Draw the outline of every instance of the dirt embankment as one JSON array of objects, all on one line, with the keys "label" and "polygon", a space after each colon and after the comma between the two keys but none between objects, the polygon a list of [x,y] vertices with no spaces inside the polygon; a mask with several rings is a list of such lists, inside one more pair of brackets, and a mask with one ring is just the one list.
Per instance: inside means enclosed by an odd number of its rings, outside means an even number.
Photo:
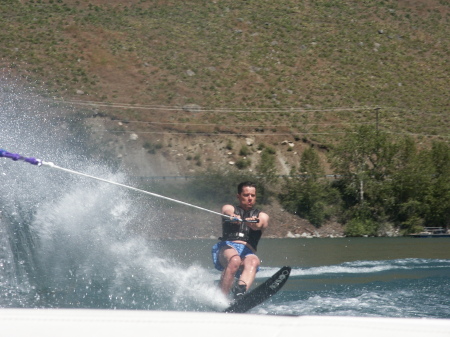
[{"label": "dirt embankment", "polygon": [[[227,139],[216,139],[206,136],[202,139],[186,136],[171,137],[168,133],[149,139],[145,139],[140,135],[131,132],[115,133],[97,132],[93,131],[93,140],[97,142],[119,160],[123,169],[130,177],[152,179],[162,179],[166,177],[188,176],[217,166],[233,168],[233,164],[239,156],[239,151],[244,145],[251,149],[247,156],[253,163],[248,169],[252,171],[258,162],[259,154],[256,143],[248,138],[230,135]],[[265,205],[261,208],[270,216],[270,226],[263,236],[272,238],[297,237],[339,237],[343,235],[343,227],[335,222],[328,223],[319,228],[313,226],[306,220],[285,211],[275,199],[270,205]],[[160,237],[185,238],[193,237],[210,238],[217,238],[220,234],[220,225],[217,216],[210,217],[188,212],[172,210],[170,220],[163,230],[150,234]],[[279,174],[289,174],[290,168],[298,163],[302,150],[312,145],[299,141],[280,139],[272,139],[271,146],[276,148],[278,170]],[[87,121],[93,130],[110,128],[112,123],[119,123],[105,118],[93,118]],[[161,144],[151,149],[148,148],[148,144]],[[225,145],[230,142],[234,144],[232,149]],[[126,131],[126,125],[118,125]]]}]

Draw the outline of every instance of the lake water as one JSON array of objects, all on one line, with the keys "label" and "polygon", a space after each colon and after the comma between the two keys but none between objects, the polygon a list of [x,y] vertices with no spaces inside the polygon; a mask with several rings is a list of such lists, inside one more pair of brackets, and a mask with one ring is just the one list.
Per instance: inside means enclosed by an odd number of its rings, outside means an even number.
[{"label": "lake water", "polygon": [[[167,224],[171,216],[170,207],[163,211],[155,206],[159,201],[117,187],[46,168],[41,168],[1,158],[0,165],[0,308],[92,308],[142,310],[220,311],[226,307],[228,302],[215,285],[221,276],[212,266],[209,252],[215,240],[172,240],[148,241],[143,237],[152,237],[151,233]],[[291,277],[280,293],[250,312],[258,314],[297,315],[323,315],[450,318],[450,238],[434,239],[396,238],[332,239],[263,239],[258,249],[262,263],[257,283],[267,278],[283,265],[293,266]],[[0,146],[6,150],[53,161],[58,165],[112,181],[127,183],[126,175],[113,171],[82,145],[90,139],[83,132],[70,134],[62,122],[61,108],[20,90],[12,84],[0,92],[2,103],[0,107]]]},{"label": "lake water", "polygon": [[[0,308],[90,308],[144,310],[219,311],[227,306],[227,299],[222,296],[216,286],[220,274],[212,268],[209,251],[216,240],[165,240],[150,242],[110,225],[83,224],[79,220],[69,223],[49,217],[39,220],[39,212],[30,225],[17,223],[14,229],[4,222],[0,222],[2,234],[2,245],[0,249]],[[263,239],[260,244],[261,269],[256,284],[273,274],[280,266],[289,265],[293,267],[290,279],[280,293],[250,312],[257,314],[286,315],[329,315],[352,316],[416,317],[450,318],[450,239],[382,238],[338,238],[334,239]]]},{"label": "lake water", "polygon": [[[291,277],[281,293],[277,295],[268,302],[252,310],[253,313],[287,315],[323,315],[450,318],[450,238],[432,238],[422,239],[402,237],[398,238],[347,238],[325,239],[267,239],[261,241],[259,255],[262,260],[262,269],[259,275],[261,281],[283,265],[293,266]],[[208,268],[209,247],[214,241],[209,240],[185,241],[175,243],[165,242],[172,254],[187,263],[186,252],[193,252],[194,257],[204,268]]]}]

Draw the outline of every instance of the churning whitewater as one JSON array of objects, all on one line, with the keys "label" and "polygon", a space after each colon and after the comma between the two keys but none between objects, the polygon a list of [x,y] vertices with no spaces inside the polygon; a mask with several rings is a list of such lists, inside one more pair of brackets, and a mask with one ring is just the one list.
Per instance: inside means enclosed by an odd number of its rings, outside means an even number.
[{"label": "churning whitewater", "polygon": [[[139,232],[151,230],[152,224],[159,224],[165,215],[156,211],[157,201],[130,193],[117,187],[41,167],[36,167],[20,162],[7,161],[2,159],[0,166],[0,176],[2,181],[0,229],[1,233],[0,268],[0,307],[70,307],[156,309],[181,310],[188,308],[221,308],[226,306],[226,301],[214,285],[214,280],[217,276],[194,264],[187,269],[165,255],[164,250],[149,243]],[[50,158],[67,167],[74,168],[88,174],[117,182],[127,182],[123,174],[112,172],[106,165],[88,160],[89,146],[84,146],[88,139],[74,139],[85,133],[77,129],[78,135],[73,134],[66,124],[74,122],[71,112],[61,113],[63,108],[28,92],[11,81],[3,78],[1,83],[0,142],[2,148],[43,158]]]}]

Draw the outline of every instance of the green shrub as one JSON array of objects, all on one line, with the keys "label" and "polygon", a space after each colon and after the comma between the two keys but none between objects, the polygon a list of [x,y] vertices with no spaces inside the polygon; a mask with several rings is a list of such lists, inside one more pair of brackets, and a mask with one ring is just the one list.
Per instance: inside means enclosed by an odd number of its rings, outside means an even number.
[{"label": "green shrub", "polygon": [[346,224],[344,232],[346,236],[356,237],[369,236],[377,236],[378,227],[377,223],[373,220],[369,219],[364,219],[356,218],[351,220]]},{"label": "green shrub", "polygon": [[157,150],[162,148],[164,146],[160,143],[153,143],[150,141],[146,141],[143,146],[150,154],[155,154]]},{"label": "green shrub", "polygon": [[275,155],[276,153],[276,149],[272,147],[268,146],[266,147],[265,147],[263,151],[264,151],[268,154]]},{"label": "green shrub", "polygon": [[251,167],[251,160],[249,159],[245,159],[241,158],[236,161],[235,166],[239,169],[244,169],[249,167],[250,165]]},{"label": "green shrub", "polygon": [[240,150],[239,154],[240,156],[244,156],[244,157],[249,155],[250,154],[250,150],[248,146],[247,145],[243,145]]},{"label": "green shrub", "polygon": [[231,139],[228,139],[227,143],[225,147],[227,150],[232,150],[233,148],[233,143]]}]

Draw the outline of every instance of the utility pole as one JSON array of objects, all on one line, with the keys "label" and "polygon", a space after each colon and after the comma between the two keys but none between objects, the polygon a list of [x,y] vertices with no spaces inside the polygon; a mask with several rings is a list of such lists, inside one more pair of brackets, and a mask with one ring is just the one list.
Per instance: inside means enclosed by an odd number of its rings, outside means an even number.
[{"label": "utility pole", "polygon": [[379,127],[379,113],[380,107],[376,107],[378,108],[375,108],[376,116],[376,133],[378,137]]},{"label": "utility pole", "polygon": [[364,201],[364,185],[363,180],[364,179],[360,178],[360,199],[361,205]]}]

